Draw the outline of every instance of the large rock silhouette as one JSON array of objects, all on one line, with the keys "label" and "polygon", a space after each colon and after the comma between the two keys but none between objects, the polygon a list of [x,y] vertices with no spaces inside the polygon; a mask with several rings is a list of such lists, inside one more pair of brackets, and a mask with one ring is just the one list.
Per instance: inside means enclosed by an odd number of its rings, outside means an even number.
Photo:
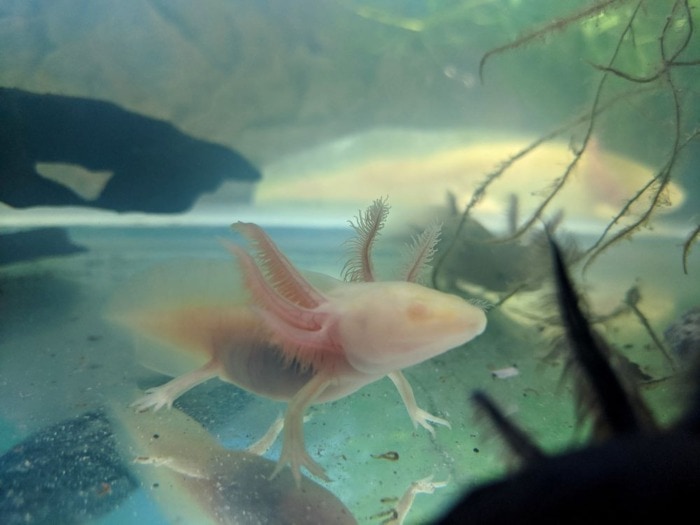
[{"label": "large rock silhouette", "polygon": [[[167,122],[150,118],[127,111],[111,103],[91,99],[47,94],[37,94],[10,88],[0,88],[0,152],[0,201],[15,208],[35,206],[85,205],[122,212],[131,211],[170,213],[186,211],[202,193],[215,191],[222,182],[229,180],[253,182],[261,178],[260,172],[240,154],[223,146],[188,136]],[[41,175],[37,170],[37,163],[56,163],[80,166],[88,170],[106,172],[110,175],[102,191],[90,201],[61,183]]]}]

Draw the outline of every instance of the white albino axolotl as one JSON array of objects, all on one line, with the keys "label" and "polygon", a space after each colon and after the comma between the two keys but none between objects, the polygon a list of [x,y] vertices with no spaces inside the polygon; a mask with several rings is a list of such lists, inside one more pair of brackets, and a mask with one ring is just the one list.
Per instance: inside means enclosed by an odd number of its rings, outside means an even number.
[{"label": "white albino axolotl", "polygon": [[[264,397],[289,402],[284,417],[282,450],[275,474],[288,464],[299,481],[301,466],[316,476],[327,479],[323,468],[306,453],[303,432],[304,413],[311,404],[337,400],[387,375],[397,387],[413,423],[434,432],[431,423],[448,425],[447,421],[418,408],[413,392],[401,369],[415,365],[469,341],[484,331],[487,321],[482,309],[456,296],[437,291],[414,282],[431,258],[440,232],[435,225],[414,240],[400,280],[376,282],[369,252],[389,212],[385,199],[378,199],[351,224],[358,234],[352,243],[353,253],[345,268],[345,282],[318,274],[298,272],[261,228],[251,223],[236,223],[232,227],[250,241],[256,258],[237,245],[229,246],[240,265],[240,278],[248,294],[239,298],[222,284],[215,300],[204,293],[174,300],[163,299],[156,308],[141,305],[136,311],[118,311],[112,316],[156,340],[198,355],[202,365],[148,392],[133,405],[142,410],[170,407],[177,397],[198,384],[215,376]],[[153,301],[149,289],[159,274],[121,292]],[[181,284],[196,273],[180,271]]]}]

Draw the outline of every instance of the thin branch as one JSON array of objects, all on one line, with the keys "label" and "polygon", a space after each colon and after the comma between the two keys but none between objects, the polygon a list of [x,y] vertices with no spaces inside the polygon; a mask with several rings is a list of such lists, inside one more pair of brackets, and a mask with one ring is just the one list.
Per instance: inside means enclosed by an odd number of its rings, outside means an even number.
[{"label": "thin branch", "polygon": [[[595,118],[602,110],[600,107],[603,89],[609,76],[604,73],[598,84],[591,109],[584,121],[587,125],[586,131],[580,148],[574,152],[574,157],[565,168],[563,173],[554,183],[549,193],[542,201],[532,214],[515,233],[503,240],[507,242],[518,238],[531,228],[533,224],[540,220],[541,216],[545,209],[567,182],[571,174],[581,158],[592,135]],[[619,53],[626,35],[631,29],[633,23],[641,6],[642,2],[641,0],[633,11],[624,29],[621,34],[616,47],[609,62],[610,66],[614,63]]]},{"label": "thin branch", "polygon": [[[588,259],[584,265],[583,270],[587,270],[595,259],[605,250],[622,239],[626,238],[636,231],[650,219],[655,210],[662,202],[664,191],[670,182],[672,171],[682,147],[681,140],[681,122],[682,116],[680,96],[679,90],[675,84],[669,68],[665,70],[663,77],[669,87],[673,103],[673,119],[674,125],[673,142],[670,154],[665,164],[652,180],[643,186],[623,207],[607,226],[599,238],[587,251]],[[657,185],[649,204],[643,213],[630,224],[623,228],[606,241],[603,241],[613,227],[629,210],[633,203],[637,201],[646,190],[654,184]],[[662,57],[665,57],[664,36],[671,24],[669,16],[662,32],[661,45]]]},{"label": "thin branch", "polygon": [[676,372],[677,368],[673,359],[661,339],[651,325],[648,319],[639,308],[637,304],[641,301],[641,296],[637,287],[636,286],[628,290],[625,299],[625,303],[632,311],[649,335],[656,346],[667,361],[672,371]]},{"label": "thin branch", "polygon": [[691,233],[683,244],[682,263],[684,274],[688,275],[688,260],[690,252],[691,246],[697,241],[700,234],[700,223]]},{"label": "thin branch", "polygon": [[612,4],[625,2],[627,0],[601,0],[601,1],[580,11],[559,19],[553,21],[540,28],[528,33],[517,39],[492,49],[485,53],[482,57],[479,64],[479,77],[483,84],[483,70],[487,61],[492,57],[510,50],[519,48],[538,38],[543,37],[557,31],[566,29],[569,25],[593,16],[603,11]]},{"label": "thin branch", "polygon": [[[608,79],[615,76],[639,85],[648,85],[636,94],[659,89],[658,81],[671,95],[673,115],[672,146],[664,164],[649,182],[643,185],[621,208],[605,227],[597,241],[582,255],[587,259],[584,270],[605,250],[622,239],[628,238],[649,221],[657,208],[665,204],[666,195],[680,154],[684,147],[699,135],[700,131],[695,130],[688,139],[682,140],[682,105],[681,98],[682,86],[676,85],[672,72],[675,68],[700,65],[700,59],[679,59],[690,46],[695,28],[692,9],[688,0],[674,0],[659,36],[659,54],[661,63],[656,72],[648,76],[627,73],[614,66],[625,42],[629,42],[629,35],[634,41],[634,26],[645,0],[637,0],[619,37],[607,65],[591,65],[602,73],[590,109],[586,114],[570,123],[539,138],[504,161],[493,171],[488,173],[474,192],[462,214],[452,241],[440,255],[433,270],[433,285],[437,286],[438,274],[463,232],[470,214],[486,193],[488,188],[512,166],[546,142],[582,124],[586,126],[584,138],[569,164],[551,186],[548,193],[521,226],[514,230],[512,223],[507,236],[483,242],[508,242],[519,238],[541,219],[546,208],[567,182],[571,173],[585,150],[592,133],[596,118],[604,111],[614,106],[621,100],[629,99],[629,91],[604,101],[602,93]],[[553,21],[543,27],[530,32],[514,41],[490,50],[481,59],[479,70],[482,77],[484,65],[492,56],[521,47],[538,37],[547,35],[602,12],[607,8],[620,6],[625,0],[603,0],[583,10]],[[631,208],[652,191],[644,211],[630,223],[613,233],[613,229],[631,212]],[[683,268],[687,273],[687,260],[690,249],[700,235],[700,225],[689,236],[683,247]],[[679,37],[679,21],[683,32]]]}]

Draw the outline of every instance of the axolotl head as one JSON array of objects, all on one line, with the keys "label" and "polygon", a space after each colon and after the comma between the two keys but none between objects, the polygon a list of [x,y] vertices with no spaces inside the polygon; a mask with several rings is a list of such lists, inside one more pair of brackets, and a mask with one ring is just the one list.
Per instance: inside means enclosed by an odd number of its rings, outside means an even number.
[{"label": "axolotl head", "polygon": [[334,290],[335,304],[340,307],[336,328],[349,364],[358,371],[369,374],[386,374],[424,361],[469,341],[483,332],[486,325],[486,317],[483,310],[454,295],[443,293],[411,282],[373,282],[360,283]]}]

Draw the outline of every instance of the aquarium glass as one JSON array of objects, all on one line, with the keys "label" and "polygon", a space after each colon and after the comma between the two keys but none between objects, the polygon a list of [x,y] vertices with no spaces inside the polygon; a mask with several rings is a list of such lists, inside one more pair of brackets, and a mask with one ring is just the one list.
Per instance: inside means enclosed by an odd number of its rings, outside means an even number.
[{"label": "aquarium glass", "polygon": [[471,399],[476,390],[484,392],[549,455],[585,446],[593,433],[590,415],[582,408],[553,294],[547,230],[562,248],[588,320],[618,356],[617,363],[662,427],[672,423],[684,409],[686,374],[700,351],[700,48],[698,0],[108,0],[3,0],[0,4],[0,524],[350,523],[431,523],[464,494],[517,469],[518,461]]}]

